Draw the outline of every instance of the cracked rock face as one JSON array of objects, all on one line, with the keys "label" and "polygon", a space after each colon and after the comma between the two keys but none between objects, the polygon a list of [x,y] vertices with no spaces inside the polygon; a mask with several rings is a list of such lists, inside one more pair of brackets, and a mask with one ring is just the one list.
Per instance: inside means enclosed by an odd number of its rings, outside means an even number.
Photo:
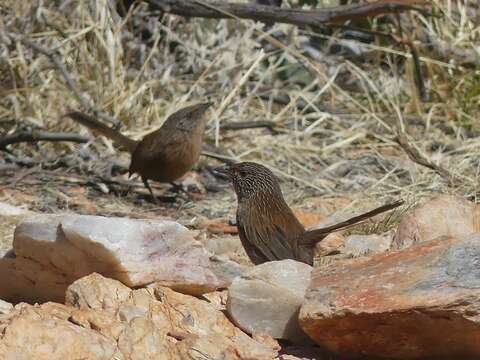
[{"label": "cracked rock face", "polygon": [[316,343],[329,350],[344,356],[361,355],[403,359],[429,357],[466,358],[480,358],[480,234],[475,234],[456,238],[445,237],[415,245],[403,250],[369,257],[341,261],[312,271],[312,281],[306,294],[306,299],[301,309],[299,319],[303,329]]},{"label": "cracked rock face", "polygon": [[277,339],[284,339],[302,343],[308,339],[300,328],[298,322],[298,311],[304,299],[305,291],[309,284],[312,267],[304,263],[291,260],[269,262],[253,267],[234,280],[228,290],[227,310],[230,317],[240,328],[250,334],[262,333],[267,334]]},{"label": "cracked rock face", "polygon": [[92,274],[75,282],[68,288],[66,296],[66,305],[50,303],[39,305],[18,304],[0,318],[0,328],[3,334],[0,338],[0,359],[35,359],[42,360],[87,359],[92,360],[103,359],[226,359],[239,360],[256,359],[263,360],[276,358],[275,350],[250,338],[228,320],[223,313],[207,302],[188,295],[177,293],[168,288],[159,286],[146,289],[132,290],[115,280],[105,278],[98,274]]},{"label": "cracked rock face", "polygon": [[73,281],[94,272],[116,279],[129,286],[136,287],[154,283],[159,283],[185,293],[198,295],[228,286],[233,278],[243,271],[242,267],[222,259],[213,257],[199,242],[194,239],[188,229],[175,222],[159,220],[159,221],[76,215],[39,215],[23,221],[16,227],[13,246],[14,253],[0,259],[0,276],[12,280],[0,283],[0,297],[12,302],[25,301],[30,302],[63,301],[65,290]]}]

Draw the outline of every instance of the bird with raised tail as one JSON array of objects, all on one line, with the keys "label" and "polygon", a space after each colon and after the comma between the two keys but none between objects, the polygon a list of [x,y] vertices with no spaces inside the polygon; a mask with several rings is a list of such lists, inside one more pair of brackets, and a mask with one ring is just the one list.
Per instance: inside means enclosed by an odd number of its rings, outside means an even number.
[{"label": "bird with raised tail", "polygon": [[139,141],[134,140],[100,122],[93,117],[80,112],[72,112],[65,115],[96,132],[111,139],[126,150],[131,153],[131,161],[129,169],[129,174],[138,173],[155,201],[156,199],[148,182],[150,180],[165,183],[170,183],[185,175],[198,160],[202,149],[203,135],[207,121],[205,114],[211,103],[199,103],[181,109],[168,117],[160,128],[148,134]]},{"label": "bird with raised tail", "polygon": [[225,176],[232,182],[238,201],[236,220],[240,238],[248,256],[255,265],[270,261],[292,259],[313,265],[315,245],[333,231],[345,228],[381,213],[395,208],[403,204],[402,200],[387,204],[339,223],[322,228],[311,230],[306,230],[293,213],[285,201],[278,181],[274,174],[265,166],[252,162],[243,162],[216,168],[216,172]]}]

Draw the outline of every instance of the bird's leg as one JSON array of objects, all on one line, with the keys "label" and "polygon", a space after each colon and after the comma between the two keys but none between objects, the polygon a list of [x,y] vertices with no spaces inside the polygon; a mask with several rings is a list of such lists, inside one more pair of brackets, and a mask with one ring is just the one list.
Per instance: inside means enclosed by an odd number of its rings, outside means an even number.
[{"label": "bird's leg", "polygon": [[156,203],[154,204],[158,205],[158,202],[156,198],[148,181],[146,178],[142,177],[142,180],[145,186],[149,191],[152,197],[153,203]]},{"label": "bird's leg", "polygon": [[181,192],[188,193],[183,187],[181,184],[178,184],[172,181],[172,182],[169,183],[172,185],[171,191],[176,192]]}]

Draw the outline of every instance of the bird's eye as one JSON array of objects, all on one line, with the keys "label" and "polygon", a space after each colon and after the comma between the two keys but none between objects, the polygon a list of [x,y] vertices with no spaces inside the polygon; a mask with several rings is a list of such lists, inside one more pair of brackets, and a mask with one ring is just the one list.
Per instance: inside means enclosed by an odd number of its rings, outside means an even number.
[{"label": "bird's eye", "polygon": [[247,176],[247,172],[243,170],[241,170],[240,169],[239,174],[241,177],[246,177]]}]

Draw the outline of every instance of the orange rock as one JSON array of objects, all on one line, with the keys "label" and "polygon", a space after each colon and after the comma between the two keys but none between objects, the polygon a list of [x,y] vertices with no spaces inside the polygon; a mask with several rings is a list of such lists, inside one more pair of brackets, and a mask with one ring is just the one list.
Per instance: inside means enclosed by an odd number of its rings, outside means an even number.
[{"label": "orange rock", "polygon": [[480,234],[456,238],[441,238],[413,246],[400,251],[381,254],[369,257],[338,261],[332,264],[316,269],[312,273],[312,280],[299,316],[302,329],[320,346],[343,356],[387,357],[400,359],[423,358],[480,358],[480,265]]},{"label": "orange rock", "polygon": [[297,208],[296,209],[292,209],[295,215],[302,224],[304,227],[308,228],[313,226],[321,222],[325,217],[326,216],[321,215],[321,214],[304,210]]},{"label": "orange rock", "polygon": [[210,232],[216,234],[238,234],[238,230],[237,226],[233,226],[229,225],[226,223],[218,221],[210,221],[202,224],[201,227],[202,227],[206,229]]}]

